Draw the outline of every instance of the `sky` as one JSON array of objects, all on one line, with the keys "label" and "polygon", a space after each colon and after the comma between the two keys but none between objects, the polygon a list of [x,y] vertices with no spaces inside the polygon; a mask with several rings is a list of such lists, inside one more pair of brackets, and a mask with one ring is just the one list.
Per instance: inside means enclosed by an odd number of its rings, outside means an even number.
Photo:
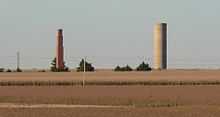
[{"label": "sky", "polygon": [[220,55],[217,50],[220,50],[220,29],[220,13],[219,0],[0,0],[0,67],[9,68],[16,68],[16,52],[20,51],[21,67],[29,69],[36,68],[42,68],[46,69],[50,67],[50,62],[55,56],[56,31],[61,27],[64,31],[65,60],[68,67],[72,68],[76,68],[81,58],[86,56],[89,62],[93,63],[96,68],[111,68],[120,65],[122,66],[128,64],[135,67],[143,61],[148,62],[151,66],[153,63],[153,26],[159,22],[164,22],[168,23],[168,68],[182,68],[186,69],[197,68],[220,68]]}]

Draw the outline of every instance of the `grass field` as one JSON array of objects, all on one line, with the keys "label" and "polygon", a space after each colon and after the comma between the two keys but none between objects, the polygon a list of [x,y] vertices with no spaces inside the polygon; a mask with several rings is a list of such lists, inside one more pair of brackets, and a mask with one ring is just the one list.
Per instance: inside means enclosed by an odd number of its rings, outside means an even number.
[{"label": "grass field", "polygon": [[[103,85],[87,85],[83,87],[80,85],[21,85],[13,85],[9,86],[5,85],[0,85],[0,104],[21,104],[26,105],[47,104],[86,105],[95,105],[118,106],[124,106],[128,108],[96,108],[98,107],[90,108],[46,108],[42,107],[38,108],[0,108],[0,116],[7,117],[21,117],[25,116],[32,117],[48,117],[52,116],[57,117],[67,117],[71,116],[84,117],[141,117],[147,116],[156,117],[193,117],[197,116],[202,117],[216,117],[220,116],[220,84],[214,84],[174,85],[170,84],[166,85],[142,85],[138,84],[134,85]],[[180,82],[178,81],[187,82],[220,82],[220,71],[216,70],[168,70],[170,71],[138,72],[116,72],[106,71],[102,72],[100,71],[93,73],[86,73],[86,82],[148,82],[150,81],[155,83],[160,82]],[[82,80],[82,73],[70,72],[72,73],[38,73],[27,72],[23,73],[0,73],[0,82],[46,82],[50,81],[57,82],[77,82]]]},{"label": "grass field", "polygon": [[[89,81],[162,81],[212,81],[220,81],[220,70],[166,70],[168,71],[163,71],[143,72],[123,72],[103,71],[98,71],[89,73],[88,71],[86,74],[86,80]],[[83,77],[83,73],[79,72],[68,72],[62,73],[42,72],[24,72],[20,73],[0,73],[0,81],[81,81]]]},{"label": "grass field", "polygon": [[0,113],[2,117],[219,117],[220,115],[220,111],[219,107],[208,107],[210,106],[203,107],[199,106],[201,107],[187,107],[167,108],[143,108],[123,109],[105,109],[89,108],[63,109],[47,109],[43,108],[35,109],[0,109]]}]

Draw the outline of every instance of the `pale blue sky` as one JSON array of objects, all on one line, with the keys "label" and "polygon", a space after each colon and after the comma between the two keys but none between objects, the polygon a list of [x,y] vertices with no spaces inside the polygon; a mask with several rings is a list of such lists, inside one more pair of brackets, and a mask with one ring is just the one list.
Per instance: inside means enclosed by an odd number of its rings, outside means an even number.
[{"label": "pale blue sky", "polygon": [[21,51],[21,63],[23,68],[48,68],[51,60],[55,55],[55,47],[56,31],[59,27],[64,29],[65,59],[69,67],[75,68],[79,62],[81,57],[87,56],[90,61],[97,67],[111,68],[118,64],[121,65],[129,64],[134,67],[145,59],[151,64],[153,63],[152,59],[153,25],[158,22],[167,22],[169,27],[168,40],[168,45],[169,55],[168,64],[169,68],[220,68],[220,54],[217,53],[220,48],[220,13],[219,0],[0,0],[0,67],[10,68],[14,68],[16,64],[16,60],[15,56],[17,51]]}]

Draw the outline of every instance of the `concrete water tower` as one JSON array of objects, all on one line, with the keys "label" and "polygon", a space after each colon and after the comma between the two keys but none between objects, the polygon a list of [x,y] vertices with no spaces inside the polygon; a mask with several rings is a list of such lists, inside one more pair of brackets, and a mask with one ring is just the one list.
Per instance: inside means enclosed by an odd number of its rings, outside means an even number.
[{"label": "concrete water tower", "polygon": [[155,25],[154,30],[154,42],[153,40],[154,44],[154,67],[152,67],[156,70],[162,70],[167,69],[167,24],[165,23],[159,23]]}]

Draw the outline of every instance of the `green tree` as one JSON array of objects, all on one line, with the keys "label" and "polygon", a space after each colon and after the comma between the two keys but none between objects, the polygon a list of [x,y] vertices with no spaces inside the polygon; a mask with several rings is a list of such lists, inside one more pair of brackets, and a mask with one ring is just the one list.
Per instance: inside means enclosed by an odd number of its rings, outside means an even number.
[{"label": "green tree", "polygon": [[121,67],[119,66],[115,66],[117,67],[113,70],[116,71],[121,71]]},{"label": "green tree", "polygon": [[133,69],[128,65],[127,65],[124,67],[117,66],[114,70],[115,71],[133,71]]},{"label": "green tree", "polygon": [[128,65],[127,64],[124,68],[123,67],[124,71],[133,71],[133,69]]},{"label": "green tree", "polygon": [[[86,60],[85,62],[85,71],[87,71],[91,72],[95,71],[95,69],[92,65],[92,64],[87,62]],[[84,70],[84,60],[83,58],[79,64],[79,67],[77,67],[77,72],[83,72]]]},{"label": "green tree", "polygon": [[11,69],[7,69],[6,72],[12,72],[12,70]]},{"label": "green tree", "polygon": [[56,66],[56,58],[54,58],[51,63],[50,71],[51,70],[53,72],[68,72],[69,70],[69,69],[65,64],[64,62],[64,69],[57,69]]},{"label": "green tree", "polygon": [[17,67],[16,72],[22,72],[22,71],[19,67],[18,69]]},{"label": "green tree", "polygon": [[143,62],[135,69],[138,71],[151,71],[152,69],[149,65],[148,63]]},{"label": "green tree", "polygon": [[56,72],[57,71],[56,64],[56,58],[54,58],[51,63],[51,67],[50,68],[52,72]]},{"label": "green tree", "polygon": [[0,68],[0,72],[4,72],[4,68]]}]

